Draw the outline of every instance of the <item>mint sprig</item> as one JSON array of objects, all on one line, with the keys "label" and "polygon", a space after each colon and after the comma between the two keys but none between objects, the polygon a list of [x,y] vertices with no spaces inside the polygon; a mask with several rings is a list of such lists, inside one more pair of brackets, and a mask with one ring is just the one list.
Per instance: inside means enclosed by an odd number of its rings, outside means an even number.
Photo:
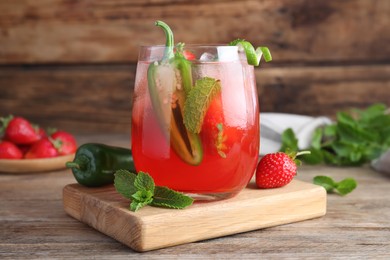
[{"label": "mint sprig", "polygon": [[357,186],[357,182],[352,178],[346,178],[339,182],[334,181],[331,177],[325,176],[317,176],[313,178],[313,183],[317,185],[319,185],[325,188],[328,193],[331,193],[335,191],[339,194],[341,195],[345,195],[353,191]]},{"label": "mint sprig", "polygon": [[130,210],[134,212],[147,205],[177,209],[182,209],[192,204],[194,200],[190,197],[182,193],[173,190],[166,187],[156,186],[152,177],[148,173],[140,172],[137,175],[126,170],[118,170],[115,174],[114,185],[117,191],[126,198],[131,200]]}]

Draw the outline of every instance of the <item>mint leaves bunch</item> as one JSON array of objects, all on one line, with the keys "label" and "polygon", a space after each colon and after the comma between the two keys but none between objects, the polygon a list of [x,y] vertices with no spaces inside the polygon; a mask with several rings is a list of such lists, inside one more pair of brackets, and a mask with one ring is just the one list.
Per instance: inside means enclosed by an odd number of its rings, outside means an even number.
[{"label": "mint leaves bunch", "polygon": [[338,182],[336,182],[331,178],[327,176],[317,176],[313,178],[313,183],[324,187],[328,193],[336,192],[341,195],[345,195],[351,192],[357,187],[357,183],[354,179],[350,178],[343,179],[342,181]]},{"label": "mint leaves bunch", "polygon": [[182,193],[173,190],[166,187],[156,186],[152,177],[147,173],[140,171],[137,175],[126,170],[118,170],[115,174],[114,185],[117,191],[126,198],[131,200],[130,210],[134,212],[147,205],[159,207],[182,209],[192,204],[194,200],[190,197]]},{"label": "mint leaves bunch", "polygon": [[[383,153],[390,149],[390,116],[388,108],[383,104],[374,104],[363,110],[357,109],[353,109],[349,112],[337,112],[335,123],[323,127],[317,128],[313,134],[309,150],[311,153],[301,157],[302,161],[309,164],[319,164],[323,163],[331,165],[342,166],[359,166],[379,157]],[[339,195],[344,195],[350,192],[356,188],[357,184],[355,180],[350,177],[337,183],[327,176],[317,176],[312,180],[315,183],[325,187],[328,192],[336,191]],[[293,130],[290,128],[284,131],[282,135],[282,145],[280,150],[284,151],[288,148],[292,150],[298,151],[298,140]]]},{"label": "mint leaves bunch", "polygon": [[[375,104],[364,110],[353,109],[350,113],[344,112],[337,113],[336,122],[332,124],[316,129],[312,137],[310,150],[312,154],[302,156],[301,159],[308,164],[317,164],[322,163],[340,166],[359,166],[379,157],[379,156],[390,148],[390,115],[385,105],[381,104]],[[282,136],[282,151],[287,147],[298,150],[298,142],[292,129],[286,129]]]}]

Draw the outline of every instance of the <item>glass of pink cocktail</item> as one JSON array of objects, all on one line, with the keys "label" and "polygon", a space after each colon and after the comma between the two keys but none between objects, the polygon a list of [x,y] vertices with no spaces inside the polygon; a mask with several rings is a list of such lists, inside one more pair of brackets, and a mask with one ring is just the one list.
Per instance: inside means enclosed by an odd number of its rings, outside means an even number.
[{"label": "glass of pink cocktail", "polygon": [[224,199],[233,196],[243,189],[253,176],[258,159],[259,145],[259,106],[253,66],[248,65],[245,53],[236,46],[218,45],[203,46],[195,45],[173,44],[173,34],[165,23],[159,22],[158,25],[164,29],[167,37],[167,46],[145,46],[140,48],[135,84],[132,115],[132,148],[136,169],[150,174],[154,179],[156,185],[163,186],[192,195],[195,199],[206,200]]}]

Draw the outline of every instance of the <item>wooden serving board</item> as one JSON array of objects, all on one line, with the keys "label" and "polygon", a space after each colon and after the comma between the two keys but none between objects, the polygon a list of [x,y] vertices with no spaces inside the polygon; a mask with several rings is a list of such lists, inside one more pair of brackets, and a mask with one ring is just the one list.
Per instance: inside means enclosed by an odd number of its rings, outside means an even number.
[{"label": "wooden serving board", "polygon": [[72,217],[125,244],[136,251],[145,251],[234,234],[319,217],[326,214],[326,192],[322,187],[294,179],[289,185],[276,189],[261,190],[256,188],[253,181],[241,192],[233,198],[214,202],[197,202],[185,209],[179,210],[151,207],[147,206],[136,212],[129,211],[129,201],[119,195],[112,185],[98,188],[89,188],[76,184],[69,184],[63,190],[63,201],[65,211]]}]

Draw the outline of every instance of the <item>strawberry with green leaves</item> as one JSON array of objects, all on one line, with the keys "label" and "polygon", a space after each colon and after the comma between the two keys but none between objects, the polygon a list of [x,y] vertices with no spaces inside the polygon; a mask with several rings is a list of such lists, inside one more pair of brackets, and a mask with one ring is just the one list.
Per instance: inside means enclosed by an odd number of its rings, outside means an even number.
[{"label": "strawberry with green leaves", "polygon": [[58,148],[57,146],[58,154],[61,155],[65,155],[75,153],[77,149],[77,144],[75,139],[73,135],[67,132],[61,130],[57,130],[59,131],[56,131],[52,134],[50,136],[54,141],[59,143]]},{"label": "strawberry with green leaves", "polygon": [[54,142],[51,138],[47,137],[45,137],[32,145],[25,155],[26,160],[27,159],[45,158],[49,158],[59,156],[58,149],[60,145],[59,142]]},{"label": "strawberry with green leaves", "polygon": [[75,153],[77,149],[77,144],[74,136],[67,132],[60,130],[54,130],[54,133],[47,137],[45,137],[40,140],[32,145],[29,149],[25,155],[25,158],[33,159],[34,158],[48,158]]},{"label": "strawberry with green leaves", "polygon": [[259,188],[276,188],[284,186],[291,182],[297,172],[297,164],[300,165],[300,161],[295,159],[298,156],[304,154],[311,153],[307,151],[303,151],[298,153],[294,152],[288,153],[278,152],[265,155],[260,161],[257,167],[256,176],[256,183]]},{"label": "strawberry with green leaves", "polygon": [[0,120],[2,123],[2,129],[4,133],[4,140],[8,140],[15,144],[31,144],[39,140],[40,140],[41,136],[39,130],[33,127],[33,126],[29,121],[22,117],[13,117],[11,114],[10,116],[2,118]]}]

